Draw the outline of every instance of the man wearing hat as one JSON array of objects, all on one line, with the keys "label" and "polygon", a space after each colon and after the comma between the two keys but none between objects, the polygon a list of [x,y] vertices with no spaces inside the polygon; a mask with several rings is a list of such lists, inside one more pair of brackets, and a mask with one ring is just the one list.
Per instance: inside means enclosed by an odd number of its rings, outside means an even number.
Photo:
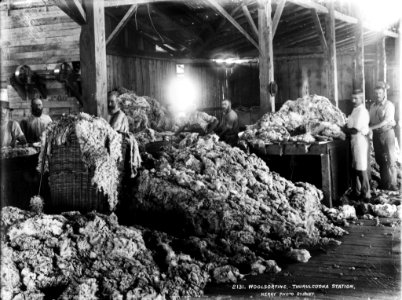
[{"label": "man wearing hat", "polygon": [[364,95],[362,90],[354,90],[352,96],[352,101],[354,105],[354,109],[348,119],[345,131],[351,136],[352,164],[353,170],[352,183],[352,187],[354,195],[361,200],[368,202],[371,196],[370,193],[370,188],[368,176],[368,153],[369,145],[367,136],[369,133],[369,113],[365,107],[364,102]]},{"label": "man wearing hat", "polygon": [[370,128],[373,132],[373,142],[375,154],[375,158],[380,168],[381,184],[380,188],[390,190],[397,190],[396,152],[395,143],[395,133],[393,129],[396,123],[394,118],[395,108],[392,102],[386,99],[386,91],[389,87],[385,82],[378,82],[375,88],[376,102],[371,105],[370,110]]},{"label": "man wearing hat", "polygon": [[9,115],[10,111],[9,102],[1,100],[0,102],[1,110],[1,128],[0,141],[1,147],[5,147],[9,146],[14,147],[18,141],[21,144],[26,144],[26,140],[24,135],[20,127],[18,122],[9,119]]}]

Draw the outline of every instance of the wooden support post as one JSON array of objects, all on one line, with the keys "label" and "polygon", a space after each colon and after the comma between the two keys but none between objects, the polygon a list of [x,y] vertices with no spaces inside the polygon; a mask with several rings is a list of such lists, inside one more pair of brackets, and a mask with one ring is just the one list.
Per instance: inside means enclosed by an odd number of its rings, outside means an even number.
[{"label": "wooden support post", "polygon": [[355,54],[354,61],[355,59],[354,70],[354,81],[353,85],[354,89],[361,89],[363,92],[364,98],[365,100],[365,86],[364,63],[364,31],[361,20],[359,20],[358,24],[355,25]]},{"label": "wooden support post", "polygon": [[328,14],[324,17],[326,17],[326,40],[328,48],[326,52],[326,56],[327,72],[328,80],[327,85],[328,97],[338,108],[338,93],[337,70],[336,45],[335,23],[334,6],[334,2],[330,1],[328,4]]},{"label": "wooden support post", "polygon": [[82,88],[83,109],[86,113],[107,118],[107,79],[106,56],[105,29],[104,10],[103,1],[91,0],[83,0],[83,6],[86,13],[87,23],[82,26],[80,38],[80,58],[81,66]]},{"label": "wooden support post", "polygon": [[273,50],[272,19],[271,21],[271,0],[264,0],[258,8],[258,18],[259,40],[260,55],[259,56],[259,68],[260,90],[260,107],[261,113],[271,112],[275,112],[275,97],[271,96],[269,92],[269,83],[274,81],[274,73]]},{"label": "wooden support post", "polygon": [[286,0],[279,0],[279,1],[277,5],[276,9],[272,23],[273,23],[272,28],[272,36],[274,37],[279,23],[280,19],[286,3]]},{"label": "wooden support post", "polygon": [[[395,61],[396,61],[399,66],[397,73],[397,78],[400,79],[396,81],[399,86],[393,90],[398,90],[398,97],[401,99],[402,95],[402,52],[401,54],[402,48],[402,40],[401,36],[402,24],[402,18],[400,18],[399,23],[399,28],[398,32],[400,33],[396,41]],[[396,130],[395,130],[399,145],[400,150],[402,147],[402,139],[401,141],[402,135],[401,133],[402,129],[402,119],[401,121],[402,109],[401,101],[402,100],[398,100],[398,104],[396,107],[396,114],[395,118],[397,122]]]},{"label": "wooden support post", "polygon": [[324,204],[328,207],[332,207],[332,178],[331,165],[330,154],[323,154],[320,156],[321,160],[321,179],[322,184],[321,189],[323,190],[324,198]]},{"label": "wooden support post", "polygon": [[384,37],[381,33],[379,39],[376,46],[377,46],[376,53],[377,58],[376,63],[376,69],[377,75],[376,77],[377,81],[382,81],[386,82],[386,74],[387,70],[386,61],[385,40],[385,35]]}]

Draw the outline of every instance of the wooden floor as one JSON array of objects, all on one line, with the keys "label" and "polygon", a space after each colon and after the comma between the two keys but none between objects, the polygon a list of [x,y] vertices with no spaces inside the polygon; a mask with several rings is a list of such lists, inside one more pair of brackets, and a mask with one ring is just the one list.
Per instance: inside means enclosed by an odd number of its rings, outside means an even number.
[{"label": "wooden floor", "polygon": [[[388,226],[375,226],[375,220],[359,220],[356,225],[345,228],[351,233],[342,238],[342,245],[329,249],[325,252],[315,253],[308,263],[299,263],[282,266],[282,272],[276,275],[269,275],[249,276],[235,285],[230,284],[224,285],[208,285],[205,291],[205,298],[226,299],[265,299],[269,298],[294,299],[401,299],[401,229],[400,225],[392,227],[389,224],[396,220],[382,219],[382,223],[388,223]],[[281,285],[283,288],[276,286],[272,287],[272,285]],[[312,285],[323,285],[316,288]]]}]

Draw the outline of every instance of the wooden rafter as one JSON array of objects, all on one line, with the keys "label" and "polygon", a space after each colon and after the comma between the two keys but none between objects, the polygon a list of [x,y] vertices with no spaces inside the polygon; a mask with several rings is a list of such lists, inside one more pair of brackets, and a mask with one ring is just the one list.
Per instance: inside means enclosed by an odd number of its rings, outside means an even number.
[{"label": "wooden rafter", "polygon": [[106,41],[106,46],[108,46],[120,32],[129,21],[132,16],[136,11],[138,6],[135,4],[131,6],[123,17],[115,28],[112,32],[108,37]]},{"label": "wooden rafter", "polygon": [[164,13],[158,9],[154,6],[151,6],[152,11],[158,15],[158,19],[160,19],[175,26],[178,29],[183,32],[187,35],[191,36],[195,39],[197,40],[201,40],[201,39],[191,28],[187,28],[180,24]]},{"label": "wooden rafter", "polygon": [[[198,56],[205,51],[216,38],[221,32],[227,23],[227,19],[225,18],[224,17],[220,23],[219,23],[215,32],[215,34],[209,36],[202,45],[197,45],[197,47],[191,52],[193,52],[193,56],[197,57]],[[239,11],[240,7],[241,6],[236,6],[230,13],[230,15],[233,16]]]},{"label": "wooden rafter", "polygon": [[328,48],[324,33],[322,28],[321,23],[316,10],[314,9],[310,9],[311,14],[314,24],[316,31],[320,40],[321,45],[323,48],[325,52]]},{"label": "wooden rafter", "polygon": [[258,38],[258,30],[256,25],[253,19],[247,6],[248,5],[242,5],[242,9],[245,16],[247,20],[250,25],[255,36],[256,37]]},{"label": "wooden rafter", "polygon": [[221,14],[240,32],[258,49],[259,47],[255,40],[245,31],[243,27],[239,25],[235,19],[215,0],[205,0],[208,2]]},{"label": "wooden rafter", "polygon": [[[145,22],[142,22],[141,25],[142,28],[147,30],[147,32],[139,30],[129,23],[127,26],[134,31],[137,32],[151,43],[160,47],[168,52],[173,55],[177,55],[178,54],[171,49],[165,46],[165,42],[160,40],[158,37],[154,37],[153,35],[149,33],[152,29],[148,26],[147,26]],[[118,21],[116,17],[106,10],[106,15],[107,15],[111,18]],[[174,42],[169,40],[168,43],[172,43]],[[177,45],[180,47],[185,47],[182,45]]]},{"label": "wooden rafter", "polygon": [[[311,0],[288,0],[288,1],[303,7],[310,9],[314,9],[319,13],[328,14],[329,12],[328,8]],[[354,17],[341,13],[337,11],[334,11],[334,18],[341,21],[352,24],[356,24],[358,23],[358,19]],[[400,35],[397,33],[393,32],[389,30],[384,30],[382,33],[387,36],[396,38]],[[375,30],[374,29],[369,23],[363,23],[363,27],[371,30]]]},{"label": "wooden rafter", "polygon": [[84,25],[86,22],[86,14],[79,0],[53,0],[55,5],[59,7],[62,11],[66,13],[69,17],[80,25]]},{"label": "wooden rafter", "polygon": [[272,29],[272,34],[274,38],[279,22],[280,19],[286,3],[286,0],[280,0],[277,6],[272,23],[273,28]]}]

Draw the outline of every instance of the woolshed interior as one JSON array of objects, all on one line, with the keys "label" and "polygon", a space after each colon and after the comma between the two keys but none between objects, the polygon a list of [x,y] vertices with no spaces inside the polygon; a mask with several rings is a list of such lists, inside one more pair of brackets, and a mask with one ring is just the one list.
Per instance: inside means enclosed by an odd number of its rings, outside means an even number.
[{"label": "woolshed interior", "polygon": [[0,0],[1,206],[1,299],[165,299],[192,298],[219,299],[269,298],[322,299],[401,299],[401,204],[400,105],[402,81],[401,72],[401,2],[396,0],[373,1],[343,0]]}]

